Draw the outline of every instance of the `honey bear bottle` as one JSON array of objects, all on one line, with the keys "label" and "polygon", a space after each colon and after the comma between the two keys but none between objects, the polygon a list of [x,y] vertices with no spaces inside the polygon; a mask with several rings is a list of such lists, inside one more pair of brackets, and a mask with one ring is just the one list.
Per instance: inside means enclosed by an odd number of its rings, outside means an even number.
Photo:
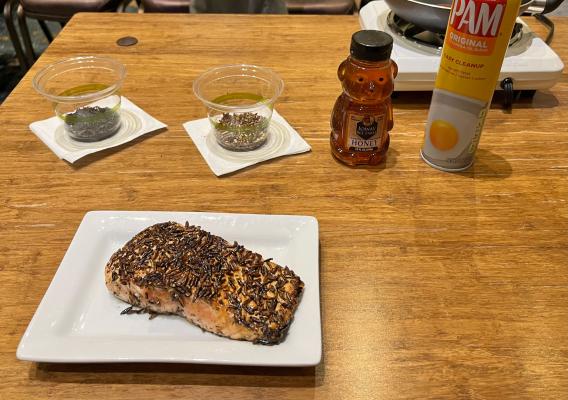
[{"label": "honey bear bottle", "polygon": [[342,162],[351,166],[362,165],[376,165],[385,160],[390,141],[389,131],[393,128],[393,111],[390,97],[393,91],[394,82],[398,69],[396,63],[390,59],[393,42],[392,37],[385,32],[374,30],[361,30],[352,35],[350,50],[350,56],[339,65],[338,75],[343,87],[343,93],[338,97],[332,113],[330,142],[333,155]]}]

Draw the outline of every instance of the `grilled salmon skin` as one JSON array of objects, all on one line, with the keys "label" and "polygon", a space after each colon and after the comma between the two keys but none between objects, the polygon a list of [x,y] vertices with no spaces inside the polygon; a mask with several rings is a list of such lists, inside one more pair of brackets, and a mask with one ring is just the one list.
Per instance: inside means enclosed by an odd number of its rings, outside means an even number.
[{"label": "grilled salmon skin", "polygon": [[290,325],[305,285],[298,276],[287,267],[283,267],[235,243],[231,244],[222,238],[211,234],[186,222],[185,226],[174,222],[166,222],[151,226],[140,232],[121,248],[113,254],[105,268],[105,280],[107,288],[118,298],[140,309],[153,313],[177,314],[205,330],[231,339],[246,340],[264,344],[276,344],[283,340]]}]

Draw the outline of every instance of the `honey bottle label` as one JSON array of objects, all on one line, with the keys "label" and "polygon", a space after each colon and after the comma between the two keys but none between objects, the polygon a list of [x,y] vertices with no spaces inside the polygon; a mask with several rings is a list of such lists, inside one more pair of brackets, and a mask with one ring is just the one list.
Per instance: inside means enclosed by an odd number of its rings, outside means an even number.
[{"label": "honey bottle label", "polygon": [[377,151],[381,144],[382,134],[384,131],[384,115],[371,115],[349,114],[347,120],[347,124],[346,147],[351,151]]}]

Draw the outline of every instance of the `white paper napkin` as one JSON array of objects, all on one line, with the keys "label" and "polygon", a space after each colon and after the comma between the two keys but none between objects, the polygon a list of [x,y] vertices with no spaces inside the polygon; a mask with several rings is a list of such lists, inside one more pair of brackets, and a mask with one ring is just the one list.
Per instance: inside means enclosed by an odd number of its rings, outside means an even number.
[{"label": "white paper napkin", "polygon": [[224,175],[267,160],[287,155],[292,155],[310,151],[311,147],[278,112],[274,110],[269,129],[270,134],[266,144],[256,150],[240,152],[232,152],[221,147],[216,141],[213,134],[211,125],[207,118],[185,122],[184,128],[195,144],[211,170],[218,176]]},{"label": "white paper napkin", "polygon": [[80,142],[73,140],[64,132],[63,122],[59,117],[54,117],[44,120],[31,123],[29,127],[34,134],[60,158],[72,163],[85,156],[99,151],[121,145],[143,135],[165,127],[167,126],[144,111],[126,98],[121,96],[121,127],[117,133],[111,137],[97,142]]}]

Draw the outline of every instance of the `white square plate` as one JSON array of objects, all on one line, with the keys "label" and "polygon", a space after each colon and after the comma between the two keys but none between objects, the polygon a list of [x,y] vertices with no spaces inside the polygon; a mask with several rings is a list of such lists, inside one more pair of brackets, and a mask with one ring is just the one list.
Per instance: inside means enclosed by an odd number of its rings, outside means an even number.
[{"label": "white square plate", "polygon": [[[320,363],[322,350],[319,285],[319,241],[317,220],[312,217],[296,216],[169,212],[95,211],[86,214],[77,231],[74,238],[18,347],[17,357],[22,360],[49,362],[177,362],[241,365],[282,366],[311,366]],[[229,241],[236,241],[248,248],[291,268],[305,282],[305,290],[287,336],[282,343],[272,346],[259,345],[220,337],[202,330],[180,317],[161,315],[150,321],[148,315],[119,315],[129,305],[114,297],[106,288],[104,280],[104,267],[112,254],[140,231],[153,224],[166,221],[189,222]]]}]

